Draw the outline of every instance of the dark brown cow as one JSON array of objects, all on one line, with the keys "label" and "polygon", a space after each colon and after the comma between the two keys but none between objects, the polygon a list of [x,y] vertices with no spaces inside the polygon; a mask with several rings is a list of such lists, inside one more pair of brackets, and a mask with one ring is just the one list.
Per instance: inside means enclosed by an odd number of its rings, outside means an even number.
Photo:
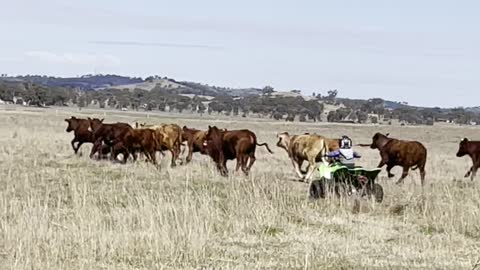
[{"label": "dark brown cow", "polygon": [[473,165],[465,175],[465,178],[471,176],[471,180],[473,181],[476,175],[477,170],[480,166],[480,141],[470,141],[466,138],[464,138],[459,144],[459,149],[456,155],[458,157],[462,157],[466,155],[470,156],[471,160],[472,158]]},{"label": "dark brown cow", "polygon": [[[76,117],[72,115],[70,119],[64,119],[69,124],[65,132],[74,132],[74,138],[71,142],[71,145],[76,155],[81,146],[85,143],[94,143],[92,131],[91,133],[90,128],[90,121],[87,119],[76,118]],[[74,144],[77,143],[77,146]]]},{"label": "dark brown cow", "polygon": [[420,142],[414,141],[408,141],[400,140],[388,137],[388,134],[384,135],[380,133],[376,133],[372,139],[372,144],[369,146],[373,149],[378,149],[380,152],[381,160],[377,168],[380,168],[387,164],[388,177],[391,178],[395,176],[391,173],[391,169],[396,166],[400,166],[404,169],[401,177],[397,182],[397,184],[401,184],[407,175],[410,168],[414,170],[418,168],[420,171],[422,187],[424,185],[425,175],[425,169],[427,154],[427,150]]},{"label": "dark brown cow", "polygon": [[[90,120],[86,119],[77,118],[72,115],[70,119],[65,119],[68,125],[66,132],[74,131],[74,138],[71,142],[71,145],[76,155],[81,146],[85,143],[94,143],[93,134],[90,129]],[[111,151],[110,147],[107,145],[103,145],[100,150],[99,158],[103,159],[106,158]],[[77,146],[75,146],[75,142],[77,142]]]},{"label": "dark brown cow", "polygon": [[[236,172],[242,167],[242,170],[247,176],[256,159],[255,154],[256,146],[265,146],[270,153],[273,153],[266,143],[258,144],[256,136],[252,131],[246,129],[242,130],[231,130],[227,131],[219,129],[215,126],[213,127],[209,126],[204,143],[208,155],[212,158],[216,165],[222,176],[228,176],[228,170],[226,165],[228,160],[237,159]],[[248,166],[247,164],[249,159],[250,159]]]},{"label": "dark brown cow", "polygon": [[118,155],[118,154],[122,153],[124,157],[124,162],[125,164],[129,156],[129,153],[125,146],[123,141],[127,133],[133,129],[129,124],[123,123],[104,124],[102,119],[95,119],[87,118],[90,122],[90,126],[93,133],[94,143],[90,154],[90,158],[93,158],[96,152],[102,147],[102,143],[104,143],[112,148],[111,153],[111,160],[116,160]]},{"label": "dark brown cow", "polygon": [[183,127],[182,140],[183,142],[187,142],[188,150],[188,154],[186,160],[187,164],[191,161],[193,153],[195,152],[199,152],[202,154],[206,154],[204,145],[203,144],[205,140],[207,132],[208,131],[203,131],[191,128],[185,126]]}]

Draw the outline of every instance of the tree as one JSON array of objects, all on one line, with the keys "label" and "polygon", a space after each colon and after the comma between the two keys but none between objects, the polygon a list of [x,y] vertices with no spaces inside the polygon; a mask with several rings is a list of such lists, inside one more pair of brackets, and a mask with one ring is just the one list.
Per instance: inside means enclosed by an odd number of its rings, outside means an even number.
[{"label": "tree", "polygon": [[269,86],[265,86],[262,90],[262,95],[265,96],[269,96],[274,92],[275,92],[273,87]]},{"label": "tree", "polygon": [[328,104],[334,104],[336,100],[336,98],[338,94],[338,90],[334,89],[336,90],[329,90],[327,93],[328,95],[326,99]]},{"label": "tree", "polygon": [[358,111],[357,112],[357,117],[358,123],[366,123],[366,122],[368,119],[368,114],[364,112]]},{"label": "tree", "polygon": [[82,95],[78,98],[77,105],[81,111],[81,107],[82,108],[86,107],[86,99],[85,95]]}]

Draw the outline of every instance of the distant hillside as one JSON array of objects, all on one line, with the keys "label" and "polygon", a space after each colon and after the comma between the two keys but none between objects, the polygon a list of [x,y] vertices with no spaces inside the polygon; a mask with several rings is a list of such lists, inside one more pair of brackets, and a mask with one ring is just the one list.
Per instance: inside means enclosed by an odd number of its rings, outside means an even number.
[{"label": "distant hillside", "polygon": [[33,75],[34,76],[26,75],[28,76],[6,77],[2,78],[3,80],[18,81],[30,82],[36,84],[43,85],[49,87],[57,87],[76,88],[84,90],[92,90],[100,88],[106,88],[114,86],[121,85],[139,83],[144,81],[140,78],[133,78],[115,75],[86,75],[79,77],[64,78],[56,77],[41,76]]},{"label": "distant hillside", "polygon": [[114,75],[86,75],[78,77],[63,78],[59,77],[53,77],[34,75],[26,75],[28,76],[2,77],[1,80],[9,82],[28,82],[49,87],[58,87],[73,88],[83,90],[90,90],[117,89],[121,90],[128,89],[132,91],[135,89],[140,89],[150,91],[156,87],[169,90],[174,90],[179,94],[188,94],[210,96],[230,95],[236,97],[241,97],[261,94],[263,90],[255,88],[231,88],[211,86],[199,83],[184,81],[180,82],[166,77],[162,78],[158,76],[152,76],[145,79]]}]

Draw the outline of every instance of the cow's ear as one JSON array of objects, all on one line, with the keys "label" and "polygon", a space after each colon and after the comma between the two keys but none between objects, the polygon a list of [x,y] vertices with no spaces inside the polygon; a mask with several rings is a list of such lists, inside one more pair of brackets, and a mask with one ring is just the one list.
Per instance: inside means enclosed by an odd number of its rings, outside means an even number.
[{"label": "cow's ear", "polygon": [[75,116],[71,116],[71,119],[76,119],[76,117]]},{"label": "cow's ear", "polygon": [[468,142],[468,138],[463,138],[462,142]]},{"label": "cow's ear", "polygon": [[100,122],[103,123],[104,119],[103,117],[101,120],[100,118]]},{"label": "cow's ear", "polygon": [[70,122],[70,119],[64,119],[64,121],[69,122]]},{"label": "cow's ear", "polygon": [[385,135],[387,138],[390,134],[391,133],[386,133]]},{"label": "cow's ear", "polygon": [[93,120],[89,117],[86,118],[90,121],[91,121]]}]

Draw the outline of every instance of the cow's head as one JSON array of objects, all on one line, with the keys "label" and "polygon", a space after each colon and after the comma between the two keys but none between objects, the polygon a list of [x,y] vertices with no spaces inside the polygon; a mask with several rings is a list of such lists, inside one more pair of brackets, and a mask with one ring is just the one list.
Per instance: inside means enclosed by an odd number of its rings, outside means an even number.
[{"label": "cow's head", "polygon": [[89,117],[88,116],[88,120],[90,124],[90,127],[91,131],[95,131],[99,129],[98,128],[103,124],[104,119],[93,118],[93,119]]},{"label": "cow's head", "polygon": [[68,124],[66,131],[66,132],[70,132],[76,129],[78,129],[77,128],[79,124],[79,118],[78,120],[75,116],[71,116],[71,118],[69,119],[65,119],[65,120]]},{"label": "cow's head", "polygon": [[384,134],[386,135],[377,132],[372,138],[372,143],[370,146],[371,149],[378,149],[380,150],[390,139],[388,138],[389,134],[390,133]]},{"label": "cow's head", "polygon": [[458,151],[456,155],[458,157],[462,157],[468,154],[468,144],[469,140],[466,138],[465,138],[459,142],[459,147]]},{"label": "cow's head", "polygon": [[220,147],[222,144],[222,138],[223,134],[225,131],[225,129],[219,129],[218,127],[214,126],[209,126],[203,142],[203,146],[209,148],[216,147]]},{"label": "cow's head", "polygon": [[277,134],[278,142],[277,141],[277,146],[284,149],[288,151],[288,150],[290,143],[290,136],[288,132],[285,132]]}]

